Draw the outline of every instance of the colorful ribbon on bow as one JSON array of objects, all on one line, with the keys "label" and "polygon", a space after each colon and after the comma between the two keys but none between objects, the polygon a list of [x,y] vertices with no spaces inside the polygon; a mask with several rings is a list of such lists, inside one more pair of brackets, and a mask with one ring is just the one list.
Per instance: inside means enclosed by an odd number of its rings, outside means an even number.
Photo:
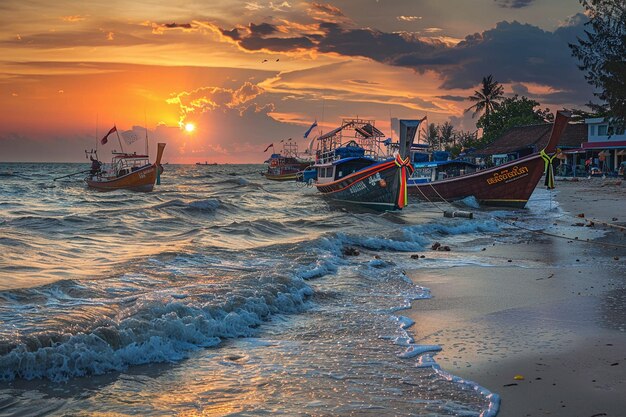
[{"label": "colorful ribbon on bow", "polygon": [[[407,180],[409,175],[411,175],[414,169],[410,162],[410,158],[408,157],[402,159],[399,154],[397,154],[394,163],[400,168],[400,191],[399,191],[397,204],[400,209],[404,208],[408,203],[408,187]],[[407,175],[407,169],[408,168],[409,172]]]},{"label": "colorful ribbon on bow", "polygon": [[554,171],[553,160],[557,157],[558,153],[557,152],[551,156],[546,153],[543,148],[540,152],[541,157],[544,161],[544,171],[546,176],[544,184],[548,189],[555,189],[554,180]]}]

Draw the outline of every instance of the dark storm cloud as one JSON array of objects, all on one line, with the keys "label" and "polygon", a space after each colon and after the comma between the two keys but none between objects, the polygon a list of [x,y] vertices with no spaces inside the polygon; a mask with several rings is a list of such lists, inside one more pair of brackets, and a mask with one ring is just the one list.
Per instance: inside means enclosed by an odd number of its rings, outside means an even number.
[{"label": "dark storm cloud", "polygon": [[497,81],[503,83],[533,83],[550,86],[561,96],[584,101],[589,98],[589,90],[568,46],[583,34],[584,24],[587,20],[584,15],[580,14],[569,19],[565,25],[551,32],[532,25],[515,22],[500,22],[493,29],[470,35],[456,45],[450,46],[403,33],[389,33],[367,28],[349,29],[337,22],[321,22],[316,33],[301,33],[299,37],[281,38],[257,36],[250,34],[239,41],[240,47],[250,50],[266,50],[280,52],[309,49],[325,53],[334,53],[345,56],[362,56],[387,64],[411,68],[419,72],[430,70],[437,72],[443,80],[442,88],[449,89],[474,87],[485,75],[492,74]]},{"label": "dark storm cloud", "polygon": [[529,94],[529,90],[525,85],[517,83],[515,83],[511,85],[511,86],[513,93],[522,96],[528,96]]},{"label": "dark storm cloud", "polygon": [[522,82],[560,83],[573,72],[566,71],[566,64],[571,64],[577,72],[565,40],[559,30],[553,33],[544,31],[535,26],[513,22],[499,22],[495,28],[469,37],[455,46],[429,55],[417,52],[394,57],[391,62],[396,65],[436,70],[444,75],[445,81],[443,85],[446,88],[467,88],[475,84],[478,79],[487,74],[493,74],[496,79],[501,82],[517,81]]},{"label": "dark storm cloud", "polygon": [[277,30],[276,26],[266,23],[264,23],[257,25],[253,23],[250,23],[248,28],[250,32],[251,36],[258,36],[269,35],[274,33],[278,31]]},{"label": "dark storm cloud", "polygon": [[229,31],[221,28],[219,29],[222,35],[230,38],[233,40],[241,40],[241,36],[237,28],[234,28]]},{"label": "dark storm cloud", "polygon": [[285,52],[302,49],[309,49],[313,47],[313,42],[305,36],[293,37],[267,37],[279,31],[276,26],[266,23],[257,24],[251,23],[248,26],[248,34],[242,35],[236,28],[230,31],[219,29],[222,34],[237,42],[243,48],[250,51],[266,50],[278,52]]},{"label": "dark storm cloud", "polygon": [[467,100],[467,97],[465,96],[444,95],[443,95],[441,96],[436,96],[436,97],[441,99],[450,101],[463,102]]},{"label": "dark storm cloud", "polygon": [[189,23],[180,24],[174,23],[167,23],[162,25],[164,26],[162,27],[169,28],[178,28],[191,29],[192,27],[193,26]]},{"label": "dark storm cloud", "polygon": [[314,44],[312,40],[306,37],[279,38],[275,37],[264,38],[258,37],[247,37],[238,42],[241,47],[251,51],[266,50],[277,52],[287,52],[302,49],[310,49],[314,47]]},{"label": "dark storm cloud", "polygon": [[[479,78],[487,73],[492,65],[501,82],[532,82],[561,87],[572,87],[580,85],[583,77],[577,66],[577,62],[571,55],[568,43],[576,41],[576,37],[583,34],[583,24],[560,28],[553,32],[544,31],[534,26],[521,24],[517,22],[508,23],[502,22],[493,29],[484,33],[482,41],[460,45],[453,49],[452,55],[466,63],[460,71],[449,71],[448,85],[468,86],[463,77]],[[471,59],[472,55],[480,56],[484,61],[478,62]]]},{"label": "dark storm cloud", "polygon": [[417,40],[405,38],[401,33],[387,33],[370,29],[344,29],[337,23],[323,23],[319,27],[327,32],[318,40],[317,49],[321,52],[332,52],[348,56],[364,56],[380,62],[388,62],[394,58],[414,53],[428,55],[435,53],[437,49],[442,47]]},{"label": "dark storm cloud", "polygon": [[494,0],[500,7],[507,8],[522,8],[530,6],[535,0]]}]

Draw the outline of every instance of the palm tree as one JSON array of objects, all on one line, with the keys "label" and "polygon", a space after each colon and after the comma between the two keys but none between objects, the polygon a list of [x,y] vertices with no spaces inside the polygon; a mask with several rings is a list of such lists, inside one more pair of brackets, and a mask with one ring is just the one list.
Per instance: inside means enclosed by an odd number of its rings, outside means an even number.
[{"label": "palm tree", "polygon": [[450,146],[452,141],[453,141],[454,129],[453,125],[448,121],[447,121],[440,125],[438,127],[441,141],[440,148],[442,143],[444,149]]},{"label": "palm tree", "polygon": [[439,141],[439,132],[437,126],[433,123],[432,123],[428,125],[428,127],[426,137],[426,142],[429,146],[431,149],[435,149],[438,145]]},{"label": "palm tree", "polygon": [[474,111],[472,117],[474,117],[478,114],[484,111],[487,127],[489,124],[489,117],[492,112],[498,108],[500,104],[499,100],[503,98],[503,86],[496,81],[493,80],[493,75],[486,76],[488,77],[483,77],[480,89],[475,91],[474,95],[467,98],[471,101],[476,103],[464,111]]}]

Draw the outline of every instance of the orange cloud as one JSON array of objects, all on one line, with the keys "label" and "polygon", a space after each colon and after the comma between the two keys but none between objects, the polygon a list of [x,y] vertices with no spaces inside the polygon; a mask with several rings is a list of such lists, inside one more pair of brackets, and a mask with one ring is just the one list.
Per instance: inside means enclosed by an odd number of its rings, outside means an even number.
[{"label": "orange cloud", "polygon": [[241,87],[235,90],[221,87],[202,87],[189,92],[181,92],[165,101],[169,104],[175,104],[179,106],[180,112],[180,119],[179,124],[184,124],[185,119],[192,114],[199,114],[221,108],[245,110],[248,106],[240,107],[244,104],[255,98],[264,92],[262,88],[249,82],[245,82]]},{"label": "orange cloud", "polygon": [[312,2],[309,10],[315,14],[321,14],[333,16],[344,16],[343,12],[339,8],[328,3],[325,4],[316,2]]},{"label": "orange cloud", "polygon": [[61,19],[66,22],[70,22],[73,23],[82,21],[86,20],[86,17],[88,16],[74,15],[70,15],[68,16],[62,16]]},{"label": "orange cloud", "polygon": [[344,15],[343,11],[337,7],[332,5],[328,3],[324,4],[325,3],[312,2],[307,10],[308,15],[315,20],[324,22],[337,23],[346,23],[351,21],[348,17]]}]

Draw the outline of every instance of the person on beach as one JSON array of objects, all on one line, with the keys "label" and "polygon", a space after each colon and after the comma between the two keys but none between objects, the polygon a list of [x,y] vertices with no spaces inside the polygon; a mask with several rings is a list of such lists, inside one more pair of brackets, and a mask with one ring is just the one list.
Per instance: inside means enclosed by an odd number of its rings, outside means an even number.
[{"label": "person on beach", "polygon": [[92,161],[90,173],[91,176],[93,177],[98,174],[101,170],[101,162],[96,159],[93,158],[93,156],[90,156],[90,160]]}]

